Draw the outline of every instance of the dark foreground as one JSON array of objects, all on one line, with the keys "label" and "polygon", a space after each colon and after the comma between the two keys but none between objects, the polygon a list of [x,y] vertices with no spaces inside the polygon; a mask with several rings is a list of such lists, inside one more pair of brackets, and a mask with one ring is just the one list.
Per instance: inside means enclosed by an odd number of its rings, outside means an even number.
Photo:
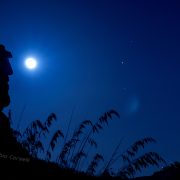
[{"label": "dark foreground", "polygon": [[[45,179],[43,178],[49,179],[53,179],[57,178],[61,179],[65,179],[70,178],[77,179],[114,179],[121,180],[121,178],[119,177],[104,176],[96,177],[88,176],[87,174],[78,172],[74,172],[73,170],[60,168],[57,164],[27,157],[21,157],[15,156],[11,154],[11,155],[0,154],[0,173],[2,178],[0,178],[1,179],[21,179],[38,178]],[[132,179],[139,180],[151,180],[155,179],[160,180],[180,180],[180,162],[175,165],[167,167],[163,170],[155,173],[151,176],[142,177],[134,178]]]}]

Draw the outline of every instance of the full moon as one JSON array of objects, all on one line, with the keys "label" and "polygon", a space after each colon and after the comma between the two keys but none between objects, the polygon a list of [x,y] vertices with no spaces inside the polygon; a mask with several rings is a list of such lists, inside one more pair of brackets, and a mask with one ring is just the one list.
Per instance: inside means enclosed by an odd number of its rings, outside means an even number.
[{"label": "full moon", "polygon": [[25,64],[26,68],[30,69],[31,70],[35,69],[37,66],[37,60],[34,58],[30,57],[25,60]]}]

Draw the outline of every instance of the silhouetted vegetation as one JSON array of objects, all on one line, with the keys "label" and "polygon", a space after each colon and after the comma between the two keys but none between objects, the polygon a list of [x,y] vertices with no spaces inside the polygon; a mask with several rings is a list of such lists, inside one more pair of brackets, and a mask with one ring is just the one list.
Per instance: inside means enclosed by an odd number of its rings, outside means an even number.
[{"label": "silhouetted vegetation", "polygon": [[[52,124],[58,119],[54,113],[50,114],[46,121],[42,123],[40,120],[36,120],[31,123],[23,132],[15,131],[14,130],[14,134],[23,147],[28,150],[29,154],[34,158],[40,158],[48,162],[52,162],[56,163],[59,168],[65,170],[69,170],[76,173],[83,173],[89,176],[112,177],[118,177],[124,179],[131,178],[135,176],[137,172],[142,172],[143,168],[147,168],[150,166],[158,166],[162,164],[166,165],[165,160],[157,153],[153,151],[149,152],[145,152],[144,154],[140,155],[139,154],[140,149],[144,149],[149,143],[154,143],[157,141],[151,137],[146,137],[137,141],[128,148],[125,152],[121,153],[119,151],[121,142],[115,147],[110,159],[105,161],[105,157],[100,153],[96,152],[93,157],[89,164],[84,165],[87,160],[92,157],[90,149],[93,148],[97,148],[98,144],[95,138],[95,135],[100,134],[101,131],[108,125],[110,120],[114,118],[121,118],[118,112],[114,110],[109,110],[99,117],[97,121],[94,123],[90,120],[85,120],[81,122],[77,129],[75,129],[72,135],[68,139],[68,130],[65,137],[61,129],[58,129],[55,131],[47,145],[47,141],[45,140],[50,134]],[[52,160],[52,156],[56,147],[60,146],[62,147],[57,155],[56,160]],[[113,166],[117,162],[122,164],[115,173]],[[101,168],[98,168],[100,165],[101,162]]]}]

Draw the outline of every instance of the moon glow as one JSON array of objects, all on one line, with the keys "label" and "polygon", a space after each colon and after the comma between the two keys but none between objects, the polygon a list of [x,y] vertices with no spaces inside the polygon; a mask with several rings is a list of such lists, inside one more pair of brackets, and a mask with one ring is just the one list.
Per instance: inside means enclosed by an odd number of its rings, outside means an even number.
[{"label": "moon glow", "polygon": [[37,68],[37,60],[34,58],[30,57],[26,59],[25,62],[25,67],[28,69],[32,70]]}]

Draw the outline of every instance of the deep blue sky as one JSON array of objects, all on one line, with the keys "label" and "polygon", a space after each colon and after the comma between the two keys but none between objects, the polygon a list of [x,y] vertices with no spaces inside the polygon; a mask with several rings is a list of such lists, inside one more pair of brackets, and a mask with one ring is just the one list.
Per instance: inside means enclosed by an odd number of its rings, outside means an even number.
[{"label": "deep blue sky", "polygon": [[[125,137],[122,148],[126,148],[136,140],[145,136],[152,136],[159,142],[151,148],[158,152],[169,162],[176,160],[180,161],[180,143],[179,139],[180,135],[180,20],[180,2],[171,0],[148,1],[140,0],[63,0],[0,0],[0,20],[1,24],[0,33],[0,43],[4,43],[8,49],[12,51],[13,56],[12,63],[14,73],[10,81],[11,106],[13,117],[13,126],[17,128],[24,106],[25,108],[19,128],[23,128],[31,121],[37,119],[45,120],[52,111],[57,114],[62,130],[66,130],[71,114],[74,108],[72,128],[84,119],[90,119],[94,121],[104,112],[112,108],[116,109],[121,115],[121,119],[114,119],[102,134],[100,144],[105,154],[111,152],[121,137]],[[23,61],[29,56],[35,56],[39,61],[39,67],[33,73],[24,68]]]}]

